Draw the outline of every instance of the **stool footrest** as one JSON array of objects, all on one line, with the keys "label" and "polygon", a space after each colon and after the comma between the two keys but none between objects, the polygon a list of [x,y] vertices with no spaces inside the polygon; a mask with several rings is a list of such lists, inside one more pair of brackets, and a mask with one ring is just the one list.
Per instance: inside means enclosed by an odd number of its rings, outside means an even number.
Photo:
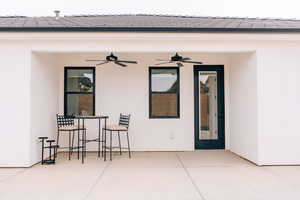
[{"label": "stool footrest", "polygon": [[[120,147],[118,146],[112,146],[111,148],[114,149],[120,149]],[[110,148],[109,146],[104,147],[106,146],[102,147],[109,150]],[[127,150],[130,148],[126,147],[121,147],[121,149],[127,149]]]},{"label": "stool footrest", "polygon": [[[72,146],[71,148],[69,147],[60,147],[56,149],[72,149]],[[77,150],[78,147],[81,148],[83,147],[81,146],[74,146],[73,149],[76,148]]]},{"label": "stool footrest", "polygon": [[56,148],[59,148],[59,146],[57,145],[50,145],[52,146],[47,146],[43,148],[54,148],[52,149]]},{"label": "stool footrest", "polygon": [[44,164],[55,164],[55,160],[46,160],[42,161],[43,163]]},{"label": "stool footrest", "polygon": [[99,139],[91,139],[89,140],[79,140],[81,141],[85,141],[86,143],[93,142],[105,142],[102,140],[99,141]]}]

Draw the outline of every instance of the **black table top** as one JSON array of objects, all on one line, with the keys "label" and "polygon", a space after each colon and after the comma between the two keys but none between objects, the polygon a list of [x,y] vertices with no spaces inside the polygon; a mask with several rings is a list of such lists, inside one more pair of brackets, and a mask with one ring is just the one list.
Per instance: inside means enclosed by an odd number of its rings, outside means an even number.
[{"label": "black table top", "polygon": [[74,118],[79,119],[101,119],[110,118],[108,116],[104,115],[81,115],[83,116],[79,115],[75,115]]}]

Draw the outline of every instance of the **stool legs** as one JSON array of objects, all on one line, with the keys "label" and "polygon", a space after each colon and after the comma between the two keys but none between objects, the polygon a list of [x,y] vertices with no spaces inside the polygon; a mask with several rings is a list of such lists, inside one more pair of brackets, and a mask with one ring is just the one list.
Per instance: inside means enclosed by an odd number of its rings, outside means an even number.
[{"label": "stool legs", "polygon": [[101,143],[100,145],[101,141],[100,142],[101,133],[101,119],[99,119],[99,127],[98,131],[99,129],[98,136],[98,157],[100,157],[100,150],[101,148],[100,147]]},{"label": "stool legs", "polygon": [[[56,139],[56,145],[60,144],[59,143],[59,135],[60,133],[58,129],[57,134],[57,139],[56,137],[57,141]],[[55,153],[55,157],[57,157],[57,149],[59,148],[56,148]]]},{"label": "stool legs", "polygon": [[71,160],[71,131],[69,131],[69,153],[68,151],[69,155],[69,160]]},{"label": "stool legs", "polygon": [[86,130],[84,130],[84,154],[85,158],[87,154],[86,151],[86,143],[87,145],[86,136]]},{"label": "stool legs", "polygon": [[101,145],[100,147],[101,144],[101,140],[100,142],[101,134],[99,130],[98,137],[98,157],[100,157],[100,153]]},{"label": "stool legs", "polygon": [[[49,160],[52,160],[52,150],[51,145],[52,147],[52,141],[49,141]],[[55,156],[54,154],[54,158],[55,160]]]},{"label": "stool legs", "polygon": [[[103,158],[104,156],[104,144],[102,144],[101,155]],[[104,129],[102,129],[102,133],[101,137],[103,138],[101,138],[103,143],[104,143]]]},{"label": "stool legs", "polygon": [[128,150],[129,154],[129,158],[131,158],[131,154],[130,147],[129,138],[128,131],[126,132],[127,138]]},{"label": "stool legs", "polygon": [[45,136],[45,139],[42,139],[42,166],[44,163],[44,141],[46,138]]},{"label": "stool legs", "polygon": [[75,131],[72,131],[72,140],[71,147],[72,145],[71,151],[71,155],[73,153],[74,141]]},{"label": "stool legs", "polygon": [[106,146],[107,148],[106,143],[106,137],[107,139],[106,134],[106,129],[104,129],[104,135],[103,133],[104,139],[104,145],[102,147],[104,154],[104,161],[106,161]]},{"label": "stool legs", "polygon": [[110,161],[112,161],[112,131],[110,131]]},{"label": "stool legs", "polygon": [[79,161],[80,158],[80,132],[78,129],[77,140],[78,147],[77,152],[77,157]]},{"label": "stool legs", "polygon": [[82,165],[84,163],[85,151],[85,144],[86,142],[85,143],[86,137],[85,133],[86,134],[85,130],[82,130]]},{"label": "stool legs", "polygon": [[118,130],[118,134],[119,146],[120,155],[122,155],[121,144],[120,136],[120,132]]},{"label": "stool legs", "polygon": [[[113,149],[112,142],[112,135],[114,131],[117,132],[118,136],[119,148],[118,146],[120,155],[122,155],[122,148],[121,143],[120,132],[123,130],[109,130],[109,146],[106,145],[106,137],[107,139],[106,132],[107,131],[106,129],[103,129],[102,132],[102,139],[104,144],[103,144],[102,148],[102,152],[104,155],[104,161],[106,161],[106,149],[110,150],[109,151],[110,160],[112,160],[112,147]],[[127,145],[128,152],[129,154],[129,158],[131,158],[131,152],[130,147],[129,136],[128,131],[126,131]]]}]

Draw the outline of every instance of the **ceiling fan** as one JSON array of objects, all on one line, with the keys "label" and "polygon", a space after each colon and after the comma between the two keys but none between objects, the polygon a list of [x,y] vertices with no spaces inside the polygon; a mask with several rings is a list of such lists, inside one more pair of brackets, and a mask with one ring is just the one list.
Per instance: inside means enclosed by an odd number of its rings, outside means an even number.
[{"label": "ceiling fan", "polygon": [[127,67],[127,65],[123,63],[137,64],[137,62],[136,61],[120,60],[119,60],[117,56],[115,56],[112,52],[111,54],[105,57],[105,59],[99,60],[85,60],[88,62],[101,62],[97,64],[96,65],[96,66],[105,64],[111,62],[112,62],[118,65],[123,67]]},{"label": "ceiling fan", "polygon": [[178,67],[182,67],[183,65],[183,63],[189,63],[198,64],[202,64],[202,62],[197,61],[193,61],[189,58],[188,57],[184,57],[180,56],[176,51],[176,54],[173,56],[172,56],[170,60],[169,60],[158,59],[158,61],[163,61],[155,65],[159,65],[171,63],[176,63]]}]

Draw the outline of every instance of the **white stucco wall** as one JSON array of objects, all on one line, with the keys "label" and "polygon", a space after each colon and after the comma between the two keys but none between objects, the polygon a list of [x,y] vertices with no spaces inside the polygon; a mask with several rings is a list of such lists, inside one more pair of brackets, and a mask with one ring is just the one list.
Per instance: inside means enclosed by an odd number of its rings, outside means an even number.
[{"label": "white stucco wall", "polygon": [[299,142],[300,138],[299,127],[300,119],[299,115],[300,111],[300,80],[299,76],[300,72],[300,43],[284,43],[286,44],[281,44],[279,49],[277,45],[273,44],[266,48],[261,49],[258,54],[258,74],[259,96],[259,132],[258,136],[259,146],[259,163],[266,165],[271,165],[300,164],[300,147]]},{"label": "white stucco wall", "polygon": [[[58,90],[59,86],[59,76],[58,78],[59,71],[56,62],[57,60],[55,55],[49,54],[42,54],[32,53],[31,78],[31,101],[30,112],[31,116],[30,147],[30,164],[40,161],[41,157],[41,144],[37,138],[41,136],[49,137],[49,139],[55,139],[56,133],[56,123],[55,116],[58,112],[59,106],[58,102],[59,98],[59,94]],[[44,155],[48,157],[48,152]]]},{"label": "white stucco wall", "polygon": [[[219,53],[226,57],[225,70],[229,70],[229,78],[225,84],[229,100],[225,108],[233,113],[226,112],[226,136],[231,138],[226,140],[226,147],[242,156],[259,164],[300,164],[298,142],[300,138],[297,127],[300,95],[298,91],[299,80],[296,76],[299,72],[300,56],[299,57],[300,34],[219,34],[159,33],[155,34],[143,33],[0,33],[0,53],[1,65],[0,70],[3,76],[0,80],[2,86],[1,111],[1,124],[3,124],[0,136],[0,166],[28,166],[34,163],[38,155],[36,151],[37,145],[35,136],[42,127],[30,128],[36,118],[30,116],[38,116],[39,112],[35,111],[33,101],[44,101],[38,98],[30,99],[32,92],[44,93],[40,90],[31,88],[31,69],[36,61],[41,66],[50,66],[52,60],[50,55],[32,62],[32,53],[40,52],[49,54],[54,53],[57,59],[59,84],[57,86],[60,97],[61,93],[61,71],[63,65],[81,65],[82,63],[74,63],[72,58],[62,58],[57,54],[66,53],[86,54],[93,53],[110,52],[129,53],[129,59],[144,53],[161,53],[188,52],[189,56],[211,64],[225,64],[216,60]],[[100,90],[96,101],[100,103],[96,110],[111,115],[111,121],[116,122],[119,112],[130,112],[136,108],[129,104],[127,100],[114,106],[108,103],[117,93],[119,85],[114,82],[117,78],[124,81],[123,88],[136,87],[133,77],[139,80],[138,90],[142,95],[137,95],[132,91],[125,90],[140,110],[135,112],[132,125],[136,127],[131,133],[135,149],[146,150],[154,149],[159,150],[193,150],[193,118],[193,105],[183,109],[183,105],[189,105],[193,89],[192,80],[192,68],[188,67],[181,71],[181,113],[182,121],[177,120],[181,127],[172,128],[174,120],[147,120],[148,108],[147,104],[148,98],[147,79],[141,78],[147,74],[146,66],[153,64],[152,57],[140,62],[146,65],[142,67],[137,66],[124,70],[106,66],[102,69],[98,69],[97,86]],[[255,133],[255,122],[251,120],[251,124],[243,123],[231,129],[232,124],[242,113],[234,107],[243,105],[237,104],[229,102],[243,99],[237,94],[231,95],[230,85],[237,82],[244,86],[250,85],[255,72],[250,58],[238,60],[233,54],[246,53],[255,52],[257,63],[256,67],[257,81],[257,107],[250,107],[257,110],[257,129]],[[51,99],[53,109],[46,112],[51,115],[63,109],[54,110],[57,104]],[[55,84],[54,77],[55,72],[49,69],[49,82]],[[40,117],[37,123],[52,123],[49,118]],[[237,77],[244,70],[250,75],[241,80]],[[256,112],[247,107],[248,116],[252,119]],[[46,87],[52,91],[51,96],[55,98],[55,89],[51,87]],[[233,87],[233,92],[238,91],[242,92],[241,87]],[[152,134],[140,134],[145,130],[143,124],[148,128],[147,132]],[[230,71],[231,64],[236,71],[230,76]],[[170,135],[174,129],[175,138],[171,140]],[[102,97],[101,92],[105,91],[105,87],[111,87],[105,93]],[[250,93],[252,99],[256,91],[252,89]],[[210,59],[206,60],[206,54],[213,54]],[[244,69],[236,68],[243,65],[248,66]],[[252,149],[255,144],[255,138],[257,138],[256,148]],[[192,135],[186,135],[181,132],[188,132]],[[58,105],[62,106],[60,98]],[[32,74],[43,73],[37,71]],[[249,106],[250,101],[246,99]],[[122,90],[121,94],[126,95]],[[50,131],[44,134],[51,134]],[[107,74],[101,73],[102,70]]]},{"label": "white stucco wall", "polygon": [[258,135],[257,137],[258,130],[257,126],[258,122],[257,106],[258,102],[257,95],[257,76],[256,53],[249,53],[247,54],[238,54],[231,57],[230,70],[229,74],[230,74],[229,80],[230,96],[229,102],[230,106],[229,112],[230,120],[230,150],[243,157],[255,163],[258,163]]},{"label": "white stucco wall", "polygon": [[0,81],[1,88],[0,109],[0,123],[1,127],[0,136],[0,167],[7,167],[28,166],[30,157],[29,143],[30,139],[30,66],[30,51],[22,46],[21,42],[18,44],[7,41],[0,41],[0,58],[1,62],[0,71],[1,76]]}]

